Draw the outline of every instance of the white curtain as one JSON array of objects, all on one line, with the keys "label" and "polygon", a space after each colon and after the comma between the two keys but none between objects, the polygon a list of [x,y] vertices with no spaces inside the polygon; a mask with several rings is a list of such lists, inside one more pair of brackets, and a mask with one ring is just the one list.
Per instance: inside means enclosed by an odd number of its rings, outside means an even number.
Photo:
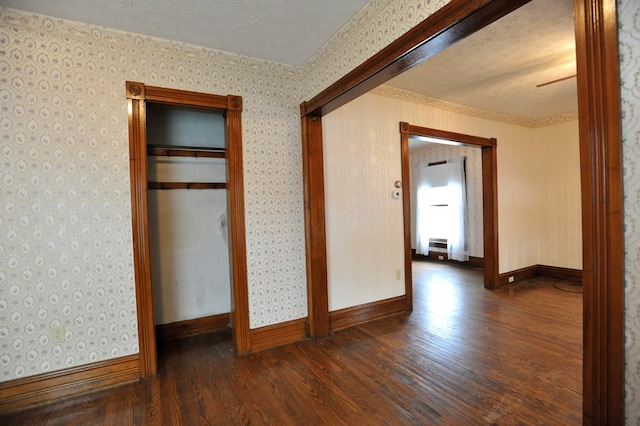
[{"label": "white curtain", "polygon": [[429,237],[430,239],[429,226],[430,222],[429,217],[429,211],[431,203],[429,198],[431,185],[429,177],[429,167],[426,166],[418,168],[416,211],[416,254],[429,255]]},{"label": "white curtain", "polygon": [[[445,163],[434,166],[423,166],[418,168],[416,211],[416,253],[425,255],[429,254],[429,240],[432,234],[431,230],[437,226],[441,229],[444,225],[448,229],[447,236],[447,249],[449,259],[460,261],[469,261],[466,184],[465,173],[465,157],[449,160]],[[450,220],[450,224],[434,224],[429,215],[432,203],[431,196],[431,188],[446,186],[448,195],[448,215]]]},{"label": "white curtain", "polygon": [[458,158],[447,162],[448,169],[448,180],[447,185],[450,196],[449,203],[449,209],[452,221],[447,242],[448,255],[449,259],[460,261],[469,261],[467,214],[466,180],[465,175],[465,158]]}]

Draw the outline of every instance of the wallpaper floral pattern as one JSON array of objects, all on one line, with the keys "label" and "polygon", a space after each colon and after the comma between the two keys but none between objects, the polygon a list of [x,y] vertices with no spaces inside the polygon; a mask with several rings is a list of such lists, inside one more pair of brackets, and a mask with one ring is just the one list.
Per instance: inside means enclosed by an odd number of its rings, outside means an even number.
[{"label": "wallpaper floral pattern", "polygon": [[[141,81],[149,85],[244,96],[243,141],[248,272],[251,329],[307,316],[304,229],[299,118],[299,69],[181,44],[0,8],[0,70],[1,138],[0,281],[0,382],[138,352],[137,328],[132,253],[127,124],[126,80]],[[51,342],[51,326],[65,325],[66,340],[62,343]]]},{"label": "wallpaper floral pattern", "polygon": [[640,425],[640,87],[638,83],[640,79],[640,3],[634,0],[618,0],[620,61],[620,66],[622,85],[621,93],[622,103],[622,127],[624,166],[625,240],[625,303],[626,313],[625,317],[626,329],[625,337],[626,355],[626,387],[625,404],[627,424]]},{"label": "wallpaper floral pattern", "polygon": [[[0,210],[0,381],[137,352],[137,338],[131,256],[126,114],[123,91],[125,80],[135,80],[154,85],[244,96],[243,128],[251,328],[306,316],[301,169],[298,105],[338,79],[449,1],[445,0],[372,0],[301,68],[293,68],[191,46],[0,8],[0,172],[2,179]],[[626,410],[628,423],[640,424],[640,234],[637,223],[640,216],[639,128],[640,6],[635,0],[618,0],[619,7],[623,113],[626,249]],[[62,345],[50,345],[49,327],[59,323],[67,325],[67,341]]]}]

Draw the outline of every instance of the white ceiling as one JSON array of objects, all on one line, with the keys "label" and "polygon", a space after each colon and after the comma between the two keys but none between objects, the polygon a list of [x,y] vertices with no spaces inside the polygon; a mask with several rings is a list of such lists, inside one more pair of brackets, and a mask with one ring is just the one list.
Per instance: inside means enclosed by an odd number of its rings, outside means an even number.
[{"label": "white ceiling", "polygon": [[256,58],[291,65],[302,65],[365,4],[367,0],[192,0],[0,0],[0,5],[13,8],[120,30],[188,43]]},{"label": "white ceiling", "polygon": [[[534,85],[575,73],[572,0],[534,0],[518,10],[391,81],[387,85],[468,107],[534,120],[538,120],[578,110],[575,78],[538,89]],[[193,44],[290,65],[301,65],[307,60],[365,4],[367,0],[141,0],[0,0],[0,5],[66,19]]]},{"label": "white ceiling", "polygon": [[390,81],[386,85],[457,104],[534,121],[545,119],[577,111],[577,90],[575,78],[538,88],[536,85],[576,74],[573,0],[533,0],[510,14]]}]

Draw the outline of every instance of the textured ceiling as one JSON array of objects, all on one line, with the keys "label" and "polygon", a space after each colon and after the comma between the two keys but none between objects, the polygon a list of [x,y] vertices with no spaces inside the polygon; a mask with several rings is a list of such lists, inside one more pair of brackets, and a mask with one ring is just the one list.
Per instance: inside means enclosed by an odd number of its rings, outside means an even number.
[{"label": "textured ceiling", "polygon": [[536,85],[576,74],[573,10],[573,0],[533,0],[512,13],[392,80],[386,85],[457,104],[535,121],[577,111],[577,90],[575,78],[538,88]]},{"label": "textured ceiling", "polygon": [[50,0],[0,0],[0,5],[13,8],[86,23],[183,42],[275,62],[292,65],[301,65],[308,59],[365,4],[368,0],[215,0]]},{"label": "textured ceiling", "polygon": [[[572,0],[534,0],[521,8],[391,81],[387,85],[451,103],[535,121],[577,111],[576,79],[572,79],[537,89],[537,84],[575,74],[575,57]],[[366,0],[111,0],[0,0],[0,5],[111,28],[194,44],[260,59],[292,65],[301,65],[308,59],[365,4]]]}]

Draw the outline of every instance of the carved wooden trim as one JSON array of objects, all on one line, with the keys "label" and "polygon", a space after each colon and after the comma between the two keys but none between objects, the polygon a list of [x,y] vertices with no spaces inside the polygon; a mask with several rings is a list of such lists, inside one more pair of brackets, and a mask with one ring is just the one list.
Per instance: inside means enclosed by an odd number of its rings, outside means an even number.
[{"label": "carved wooden trim", "polygon": [[76,396],[139,380],[140,375],[138,355],[130,355],[122,357],[42,374],[0,383],[0,412],[6,413],[46,404],[71,396]]},{"label": "carved wooden trim", "polygon": [[394,315],[407,312],[407,304],[406,295],[397,297],[334,311],[330,312],[330,323],[331,331],[339,330]]},{"label": "carved wooden trim", "polygon": [[126,93],[127,99],[132,99],[145,100],[145,87],[143,83],[133,82],[128,81],[126,84]]},{"label": "carved wooden trim", "polygon": [[576,47],[580,142],[583,233],[583,283],[585,352],[583,362],[584,425],[624,424],[624,249],[620,93],[616,6],[615,0],[576,0],[574,11],[576,27]]},{"label": "carved wooden trim", "polygon": [[230,316],[229,312],[195,319],[182,321],[166,324],[156,325],[156,334],[158,343],[165,342],[195,335],[220,331],[229,330]]},{"label": "carved wooden trim", "polygon": [[242,97],[239,96],[229,95],[227,97],[227,110],[232,111],[242,111],[243,107]]},{"label": "carved wooden trim", "polygon": [[[132,203],[132,233],[136,295],[136,305],[138,324],[140,363],[140,373],[142,377],[155,376],[157,369],[157,362],[153,316],[153,301],[151,283],[150,250],[149,244],[147,175],[146,144],[146,111],[144,99],[130,98],[128,112],[130,175],[130,179]],[[133,85],[142,87],[141,93],[144,94],[144,84],[127,82],[128,91]]]},{"label": "carved wooden trim", "polygon": [[305,339],[307,335],[307,319],[305,318],[285,322],[250,330],[251,351],[257,351],[299,341]]}]

